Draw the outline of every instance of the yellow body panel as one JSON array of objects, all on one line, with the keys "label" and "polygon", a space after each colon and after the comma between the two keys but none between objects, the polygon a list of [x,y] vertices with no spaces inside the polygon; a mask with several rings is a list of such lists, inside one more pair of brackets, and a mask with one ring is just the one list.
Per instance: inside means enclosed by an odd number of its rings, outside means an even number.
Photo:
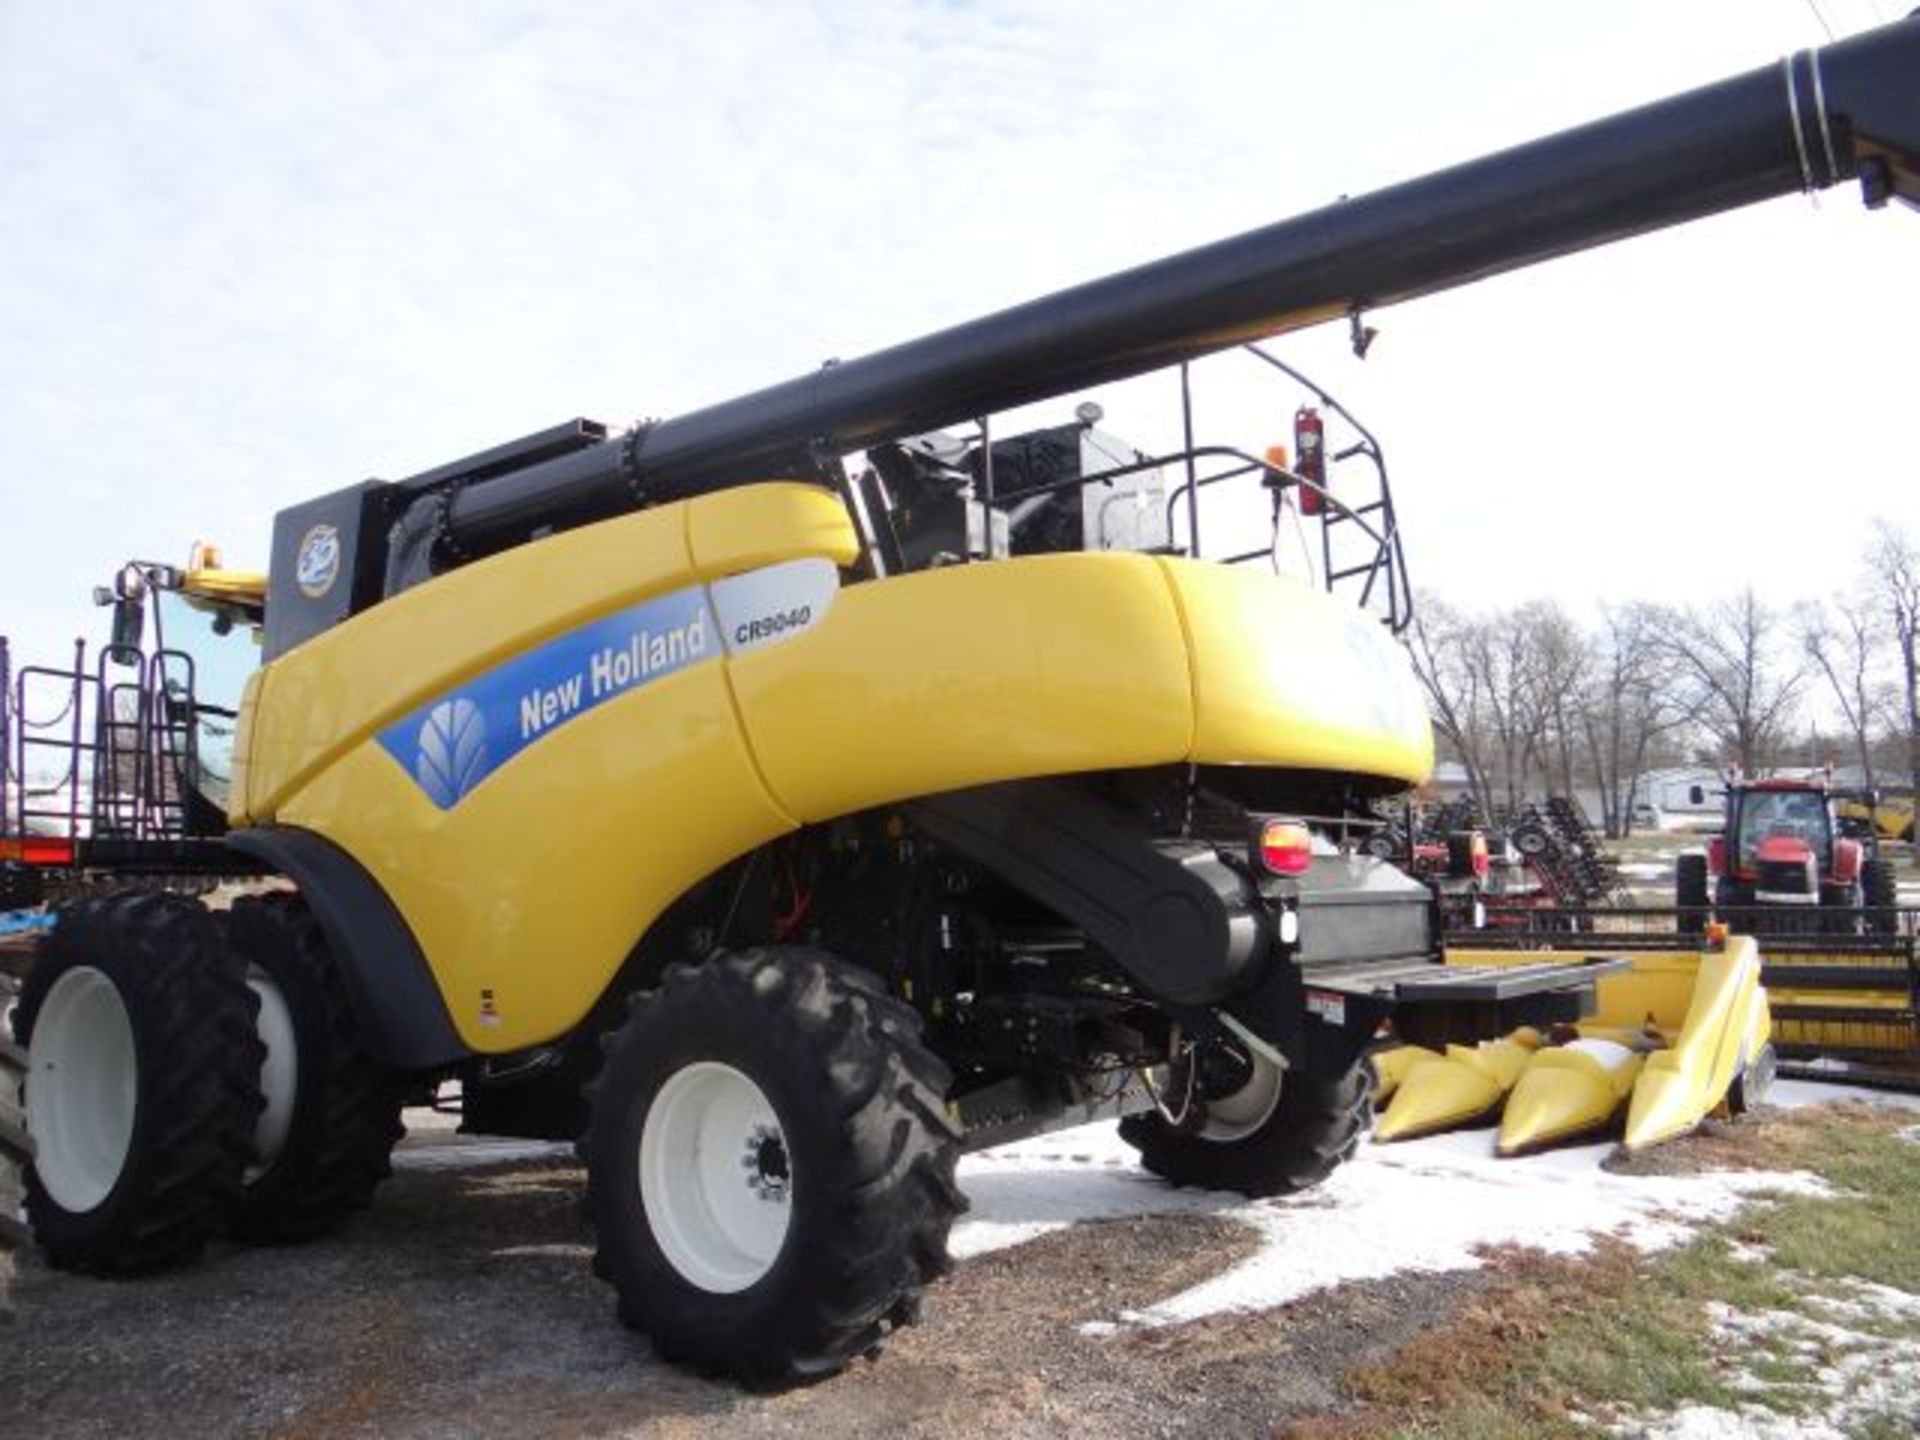
[{"label": "yellow body panel", "polygon": [[1187,636],[1192,662],[1196,718],[1193,758],[1203,763],[1263,763],[1389,775],[1423,781],[1433,766],[1432,729],[1424,698],[1407,660],[1379,623],[1356,608],[1290,579],[1247,568],[1162,559]]},{"label": "yellow body panel", "polygon": [[583,714],[544,743],[564,764],[506,764],[452,810],[438,809],[371,739],[325,771],[282,809],[280,820],[325,834],[367,866],[405,916],[431,964],[461,1039],[480,1052],[521,1048],[566,1032],[581,1019],[645,929],[678,895],[715,868],[715,857],[734,856],[793,828],[762,787],[732,717],[719,664],[691,668]]},{"label": "yellow body panel", "polygon": [[777,482],[708,494],[677,508],[686,511],[688,549],[700,578],[735,574],[805,555],[824,556],[843,568],[851,566],[860,552],[857,539],[840,498],[815,486]]},{"label": "yellow body panel", "polygon": [[[463,567],[374,607],[277,658],[248,687],[236,749],[236,823],[296,825],[324,836],[354,856],[392,898],[418,940],[464,1041],[482,1053],[518,1049],[563,1035],[584,1016],[647,927],[694,882],[793,826],[958,787],[1035,776],[1194,761],[1335,769],[1417,783],[1431,764],[1430,728],[1404,659],[1380,625],[1289,579],[1135,554],[1048,555],[936,570],[832,589],[832,572],[857,552],[839,500],[815,487],[780,484],[728,491],[574,530]],[[723,655],[717,642],[686,663],[545,728],[526,719],[470,788],[430,799],[424,747],[403,764],[393,735],[527,662],[574,644],[593,627],[638,605],[712,605],[728,585],[752,586],[785,561],[829,562],[814,613],[792,633]],[[1400,697],[1374,707],[1355,694],[1382,686]]]},{"label": "yellow body panel", "polygon": [[261,671],[248,753],[247,810],[258,819],[273,818],[289,795],[368,739],[378,728],[449,688],[567,629],[684,584],[693,568],[686,540],[686,506],[673,506],[608,521],[471,564],[384,602],[302,644]]},{"label": "yellow body panel", "polygon": [[825,624],[802,640],[736,657],[731,665],[742,717],[771,789],[798,818],[815,822],[903,798],[1014,778],[1178,762],[1192,754],[1193,720],[1186,647],[1166,584],[1153,560],[1132,555],[1056,555],[922,572],[846,590]]}]

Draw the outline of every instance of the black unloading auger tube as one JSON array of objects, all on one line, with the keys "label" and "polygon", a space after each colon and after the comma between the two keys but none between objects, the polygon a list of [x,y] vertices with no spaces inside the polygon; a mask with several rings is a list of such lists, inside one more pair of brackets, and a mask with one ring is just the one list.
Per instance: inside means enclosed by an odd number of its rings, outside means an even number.
[{"label": "black unloading auger tube", "polygon": [[563,528],[650,504],[810,469],[815,453],[838,454],[1169,365],[1241,343],[1464,283],[1494,273],[1799,190],[1811,191],[1859,176],[1871,206],[1894,194],[1920,204],[1920,11],[1906,19],[1697,90],[1140,267],[700,410],[457,492],[429,525],[459,553],[485,554],[549,527]]}]

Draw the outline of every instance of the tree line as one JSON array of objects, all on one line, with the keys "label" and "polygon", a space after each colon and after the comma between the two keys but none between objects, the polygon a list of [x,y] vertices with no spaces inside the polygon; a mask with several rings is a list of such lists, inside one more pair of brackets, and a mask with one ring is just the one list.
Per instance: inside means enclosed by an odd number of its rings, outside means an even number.
[{"label": "tree line", "polygon": [[1459,761],[1484,815],[1512,812],[1533,793],[1597,790],[1606,833],[1627,834],[1648,772],[1677,765],[1738,765],[1746,771],[1831,761],[1861,765],[1868,784],[1920,790],[1920,548],[1906,531],[1884,519],[1873,523],[1856,585],[1822,601],[1777,608],[1749,589],[1704,606],[1680,607],[1635,601],[1604,609],[1596,625],[1583,625],[1552,600],[1532,600],[1490,613],[1469,613],[1425,594],[1405,638],[1429,701],[1443,757]]}]

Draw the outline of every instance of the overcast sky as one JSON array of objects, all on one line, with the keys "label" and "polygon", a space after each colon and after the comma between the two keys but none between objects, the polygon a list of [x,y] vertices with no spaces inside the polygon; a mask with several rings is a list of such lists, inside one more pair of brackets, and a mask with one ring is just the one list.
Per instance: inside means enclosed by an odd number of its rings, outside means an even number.
[{"label": "overcast sky", "polygon": [[[1573,5],[1477,0],[1436,3],[728,3],[253,3],[0,0],[0,630],[40,657],[99,625],[86,594],[128,555],[182,561],[192,540],[219,540],[233,563],[261,563],[275,509],[371,475],[396,477],[580,413],[614,422],[677,412],[1045,292],[1752,67],[1825,38],[1807,0],[1691,0]],[[1371,358],[1354,361],[1337,326],[1281,344],[1361,414],[1388,445],[1415,579],[1469,606],[1551,594],[1577,607],[1639,596],[1687,602],[1753,583],[1784,599],[1845,586],[1872,514],[1920,528],[1912,437],[1920,214],[1865,214],[1850,190],[1771,204],[1381,312]],[[1903,0],[1819,0],[1838,34],[1893,17]],[[1253,449],[1285,436],[1290,395],[1271,417],[1240,410],[1230,440]],[[1108,429],[1149,440],[1151,428],[1109,405]]]}]

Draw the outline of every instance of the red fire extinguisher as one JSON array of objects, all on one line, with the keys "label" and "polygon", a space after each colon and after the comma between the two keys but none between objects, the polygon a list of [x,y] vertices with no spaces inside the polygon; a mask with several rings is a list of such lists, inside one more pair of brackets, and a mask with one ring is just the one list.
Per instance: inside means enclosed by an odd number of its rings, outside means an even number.
[{"label": "red fire extinguisher", "polygon": [[[1326,482],[1326,467],[1324,447],[1324,426],[1319,410],[1310,406],[1301,406],[1296,412],[1294,419],[1294,434],[1296,459],[1295,472],[1301,479],[1324,489]],[[1321,491],[1302,485],[1299,496],[1300,513],[1308,517],[1322,513],[1324,501]]]}]

